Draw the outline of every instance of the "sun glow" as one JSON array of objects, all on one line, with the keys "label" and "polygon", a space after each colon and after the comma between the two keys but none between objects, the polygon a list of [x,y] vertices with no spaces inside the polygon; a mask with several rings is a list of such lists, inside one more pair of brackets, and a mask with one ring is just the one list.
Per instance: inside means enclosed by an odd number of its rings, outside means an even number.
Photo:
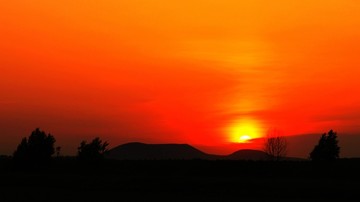
[{"label": "sun glow", "polygon": [[229,129],[228,133],[230,137],[230,142],[245,143],[249,142],[253,139],[262,137],[262,131],[260,125],[257,121],[250,119],[241,119],[243,120],[236,121],[233,125],[229,127]]}]

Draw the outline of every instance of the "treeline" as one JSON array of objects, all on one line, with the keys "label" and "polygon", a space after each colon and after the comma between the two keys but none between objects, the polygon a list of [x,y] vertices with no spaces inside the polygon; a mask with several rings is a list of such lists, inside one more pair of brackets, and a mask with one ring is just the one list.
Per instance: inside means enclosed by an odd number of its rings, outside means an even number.
[{"label": "treeline", "polygon": [[[313,149],[309,154],[309,158],[313,161],[333,161],[339,158],[340,152],[340,148],[338,145],[338,138],[337,133],[332,130],[331,129],[328,133],[324,133],[321,137],[317,145],[315,145]],[[263,150],[270,158],[276,161],[280,160],[285,159],[287,153],[288,145],[286,137],[279,135],[275,130],[275,134],[269,134],[265,140]]]},{"label": "treeline", "polygon": [[[27,164],[46,164],[50,162],[56,152],[56,156],[59,157],[61,149],[59,146],[55,147],[56,138],[51,134],[47,134],[43,131],[38,128],[31,133],[29,137],[24,137],[18,146],[13,155],[13,160],[18,163]],[[97,137],[88,143],[86,140],[82,141],[79,146],[76,158],[80,161],[89,162],[98,162],[104,159],[104,154],[107,150],[109,143],[105,141],[104,143],[99,137]]]}]

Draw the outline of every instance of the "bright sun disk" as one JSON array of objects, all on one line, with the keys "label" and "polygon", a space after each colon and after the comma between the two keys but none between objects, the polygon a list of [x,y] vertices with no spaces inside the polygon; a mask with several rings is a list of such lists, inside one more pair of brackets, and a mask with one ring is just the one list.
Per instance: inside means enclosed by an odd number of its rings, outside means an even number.
[{"label": "bright sun disk", "polygon": [[260,124],[254,120],[250,119],[244,119],[234,123],[233,125],[229,127],[229,129],[228,133],[230,138],[230,142],[245,143],[249,142],[251,140],[256,138],[260,138],[262,135]]},{"label": "bright sun disk", "polygon": [[240,137],[239,140],[241,142],[246,142],[250,140],[252,138],[248,135],[244,135]]}]

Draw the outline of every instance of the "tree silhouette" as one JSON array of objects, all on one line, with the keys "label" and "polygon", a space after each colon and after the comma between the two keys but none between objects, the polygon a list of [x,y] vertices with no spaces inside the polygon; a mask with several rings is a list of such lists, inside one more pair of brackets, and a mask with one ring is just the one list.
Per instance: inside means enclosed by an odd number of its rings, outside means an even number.
[{"label": "tree silhouette", "polygon": [[104,144],[98,137],[94,139],[93,138],[92,142],[88,143],[85,142],[87,141],[83,141],[81,142],[79,147],[78,148],[78,158],[83,161],[98,161],[103,159],[104,158],[104,154],[107,150],[107,146],[109,145],[105,140]]},{"label": "tree silhouette", "polygon": [[273,134],[269,133],[267,138],[265,139],[263,151],[268,154],[271,158],[278,161],[285,157],[287,153],[287,149],[288,145],[286,138],[283,136],[279,135],[279,132],[274,130],[272,133]]},{"label": "tree silhouette", "polygon": [[29,137],[30,138],[23,138],[21,142],[18,146],[16,151],[14,153],[14,159],[17,160],[25,161],[38,162],[45,162],[50,160],[55,151],[54,147],[55,139],[51,134],[46,135],[46,133],[38,128],[33,131]]},{"label": "tree silhouette", "polygon": [[310,159],[314,161],[331,161],[335,160],[340,157],[339,156],[340,151],[340,147],[338,146],[337,133],[332,130],[330,130],[327,134],[325,133],[322,135],[318,143],[310,154]]}]

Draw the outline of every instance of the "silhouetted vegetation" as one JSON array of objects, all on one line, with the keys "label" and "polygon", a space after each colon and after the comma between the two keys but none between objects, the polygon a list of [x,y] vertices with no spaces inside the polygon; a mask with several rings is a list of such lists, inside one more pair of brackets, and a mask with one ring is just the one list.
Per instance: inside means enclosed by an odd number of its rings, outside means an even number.
[{"label": "silhouetted vegetation", "polygon": [[325,133],[322,135],[318,143],[310,154],[310,158],[314,161],[331,161],[335,160],[339,158],[340,148],[338,145],[337,134],[332,130],[330,130],[327,134]]},{"label": "silhouetted vegetation", "polygon": [[286,138],[283,136],[273,136],[275,137],[270,136],[265,139],[264,148],[264,152],[268,154],[273,160],[277,160],[278,161],[285,157],[286,157],[287,151],[287,146],[288,146]]},{"label": "silhouetted vegetation", "polygon": [[17,161],[24,162],[43,163],[48,162],[51,158],[55,151],[54,147],[54,143],[56,142],[55,138],[51,134],[47,134],[43,131],[42,131],[38,128],[31,133],[31,134],[28,138],[24,137],[14,153],[14,159]]},{"label": "silhouetted vegetation", "polygon": [[85,140],[81,142],[79,147],[78,148],[78,156],[79,160],[84,161],[89,161],[93,162],[94,161],[98,161],[104,159],[104,154],[107,150],[107,146],[109,145],[106,141],[104,142],[99,138],[98,137],[94,139],[89,143],[88,144]]}]

